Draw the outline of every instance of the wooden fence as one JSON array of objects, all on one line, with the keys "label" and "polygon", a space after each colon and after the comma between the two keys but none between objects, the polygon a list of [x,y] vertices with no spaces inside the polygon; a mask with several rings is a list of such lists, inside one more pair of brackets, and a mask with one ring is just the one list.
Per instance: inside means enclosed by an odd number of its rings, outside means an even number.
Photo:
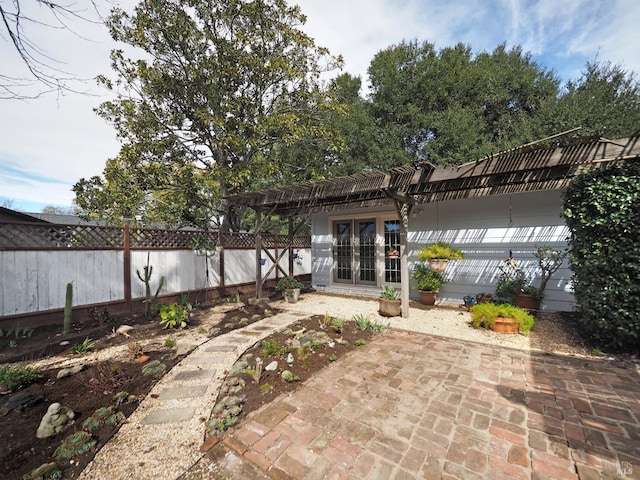
[{"label": "wooden fence", "polygon": [[[50,318],[58,318],[63,307],[67,282],[74,286],[73,309],[86,309],[96,306],[106,306],[111,312],[127,311],[138,308],[145,295],[145,286],[138,276],[143,276],[145,266],[152,268],[151,287],[156,290],[161,277],[165,278],[160,297],[177,298],[186,294],[192,298],[209,299],[233,293],[244,287],[252,287],[256,279],[255,235],[251,233],[220,233],[213,231],[152,229],[120,227],[15,223],[0,223],[0,324],[29,320],[32,325],[48,323]],[[295,236],[290,252],[294,257],[294,275],[305,275],[311,272],[310,236]],[[276,259],[289,239],[283,235],[262,234],[263,245]],[[281,267],[288,271],[289,258],[287,253],[280,260]],[[271,267],[272,261],[265,255],[264,273]],[[276,279],[278,270],[274,269],[272,278]]]}]

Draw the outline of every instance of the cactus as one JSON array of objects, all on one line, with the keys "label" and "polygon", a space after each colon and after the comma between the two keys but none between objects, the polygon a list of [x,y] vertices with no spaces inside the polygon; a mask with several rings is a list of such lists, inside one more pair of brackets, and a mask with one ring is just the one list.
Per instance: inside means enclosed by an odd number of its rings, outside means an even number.
[{"label": "cactus", "polygon": [[164,284],[165,280],[164,276],[161,277],[158,287],[154,295],[152,295],[150,283],[153,267],[149,265],[149,255],[147,261],[147,265],[143,267],[144,275],[141,275],[140,270],[135,270],[138,277],[145,285],[145,317],[149,318],[156,308],[154,308],[158,295]]},{"label": "cactus", "polygon": [[71,282],[68,282],[66,288],[66,292],[64,313],[63,334],[66,335],[70,332],[71,324],[72,299],[73,293],[73,287]]}]

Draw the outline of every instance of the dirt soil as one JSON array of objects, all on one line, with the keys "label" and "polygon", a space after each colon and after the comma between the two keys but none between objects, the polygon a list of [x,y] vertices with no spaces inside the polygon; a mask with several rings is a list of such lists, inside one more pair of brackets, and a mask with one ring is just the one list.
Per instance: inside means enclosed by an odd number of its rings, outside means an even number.
[{"label": "dirt soil", "polygon": [[[132,354],[128,361],[105,361],[87,365],[83,371],[73,376],[55,380],[59,368],[39,371],[43,376],[43,380],[19,391],[30,393],[37,402],[21,411],[13,410],[8,411],[3,407],[14,393],[0,392],[0,479],[19,479],[41,465],[54,461],[54,451],[67,436],[83,429],[83,422],[99,408],[112,406],[127,417],[136,409],[137,401],[118,404],[113,397],[117,392],[126,392],[142,400],[161,376],[162,372],[151,375],[142,375],[143,364],[135,362]],[[262,357],[265,368],[273,359],[279,362],[279,368],[274,371],[263,371],[258,384],[251,375],[243,373],[244,385],[242,393],[245,401],[239,419],[285,392],[295,390],[304,381],[333,361],[357,347],[356,340],[370,341],[373,333],[356,329],[354,321],[345,322],[341,333],[336,332],[330,324],[320,327],[326,320],[321,316],[313,316],[292,325],[290,330],[324,330],[333,338],[344,339],[331,347],[327,345],[308,349],[288,348],[287,353],[269,354],[265,351],[265,344],[284,346],[292,339],[292,333],[277,333],[263,340],[247,351],[241,358],[249,364],[249,368],[255,368],[255,357]],[[60,328],[44,328],[16,337],[14,348],[8,347],[7,337],[0,339],[0,364],[21,361],[30,361],[55,355],[73,356],[72,347],[88,337],[96,342],[95,350],[109,349],[111,346],[138,341],[146,341],[167,332],[162,330],[157,319],[149,320],[141,316],[112,318],[105,312],[95,312],[91,321],[76,327],[71,335],[64,337],[60,334]],[[554,343],[554,350],[574,355],[594,355],[593,351],[580,336],[572,316],[558,314],[540,315],[537,328],[531,332],[532,347]],[[63,433],[46,439],[38,439],[35,434],[41,419],[52,402],[59,402],[76,412],[76,422]],[[112,426],[104,425],[91,432],[97,443],[96,447],[69,460],[60,460],[56,462],[66,480],[76,478],[102,445],[114,435],[118,428],[117,424]],[[250,323],[258,320],[266,307],[259,305],[249,307],[238,304],[238,309],[227,310],[218,323],[220,328],[213,335],[223,334],[248,323],[238,324],[238,317],[251,318]],[[157,341],[158,349],[146,353],[150,358],[147,363],[157,360],[164,364],[168,372],[180,359],[175,348],[165,347]],[[207,312],[206,308],[197,311],[187,329],[201,329],[211,325],[201,323]],[[134,325],[136,330],[134,338],[115,334],[113,329],[122,324]],[[300,380],[287,383],[281,376],[284,367]],[[292,366],[285,364],[288,351],[294,358]],[[70,343],[61,346],[62,340]]]}]

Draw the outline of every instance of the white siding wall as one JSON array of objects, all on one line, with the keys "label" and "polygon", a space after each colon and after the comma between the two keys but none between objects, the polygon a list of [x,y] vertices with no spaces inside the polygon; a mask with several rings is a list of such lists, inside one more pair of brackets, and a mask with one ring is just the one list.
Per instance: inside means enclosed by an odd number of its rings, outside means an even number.
[{"label": "white siding wall", "polygon": [[[0,251],[0,317],[63,308],[67,282],[73,282],[73,306],[124,300],[123,251],[88,251],[74,250],[70,251]],[[137,278],[137,269],[142,276],[148,259],[152,268],[151,285],[154,294],[161,277],[165,276],[165,283],[160,294],[167,294],[220,286],[219,269],[219,255],[201,256],[190,250],[131,251],[131,276],[132,298],[145,298],[145,284]],[[227,249],[225,255],[226,285],[255,282],[255,250],[231,250]],[[297,249],[302,263],[294,262],[295,275],[309,274],[311,269],[311,255],[309,249]],[[288,258],[284,257],[281,261],[284,270],[288,272]],[[268,268],[270,259],[262,271]]]},{"label": "white siding wall", "polygon": [[[548,245],[561,248],[566,246],[568,231],[561,216],[561,195],[559,190],[458,200],[415,206],[410,219],[408,239],[410,270],[414,264],[417,251],[420,246],[438,241],[445,241],[464,251],[466,260],[459,262],[451,262],[446,272],[450,280],[440,291],[439,299],[446,302],[462,303],[462,296],[493,291],[499,274],[498,265],[507,258],[511,249],[519,265],[531,276],[535,277],[533,284],[538,285],[539,277],[536,273],[536,260],[533,255],[534,245]],[[318,214],[314,216],[312,234],[312,283],[316,288],[339,292],[378,294],[382,281],[377,289],[352,287],[332,283],[331,278],[332,254],[331,219],[358,217],[363,215],[381,217],[381,209],[356,210]],[[543,308],[561,311],[571,311],[575,303],[570,286],[571,273],[566,259],[563,267],[554,275],[547,286]],[[417,299],[417,292],[412,287],[411,296]],[[380,248],[380,262],[383,263],[382,248]],[[394,213],[390,208],[386,213]]]}]

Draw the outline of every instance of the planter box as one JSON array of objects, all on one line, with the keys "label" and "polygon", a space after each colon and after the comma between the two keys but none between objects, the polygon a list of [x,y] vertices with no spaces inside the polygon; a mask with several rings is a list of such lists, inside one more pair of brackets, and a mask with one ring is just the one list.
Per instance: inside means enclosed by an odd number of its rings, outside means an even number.
[{"label": "planter box", "polygon": [[493,326],[492,330],[498,333],[515,334],[519,334],[519,324],[513,318],[509,318],[497,317]]},{"label": "planter box", "polygon": [[437,292],[427,291],[421,291],[420,289],[419,294],[420,302],[425,305],[435,305],[435,304],[437,297]]},{"label": "planter box", "polygon": [[392,317],[400,316],[401,310],[401,300],[387,300],[380,298],[379,301],[379,314],[383,316]]}]

